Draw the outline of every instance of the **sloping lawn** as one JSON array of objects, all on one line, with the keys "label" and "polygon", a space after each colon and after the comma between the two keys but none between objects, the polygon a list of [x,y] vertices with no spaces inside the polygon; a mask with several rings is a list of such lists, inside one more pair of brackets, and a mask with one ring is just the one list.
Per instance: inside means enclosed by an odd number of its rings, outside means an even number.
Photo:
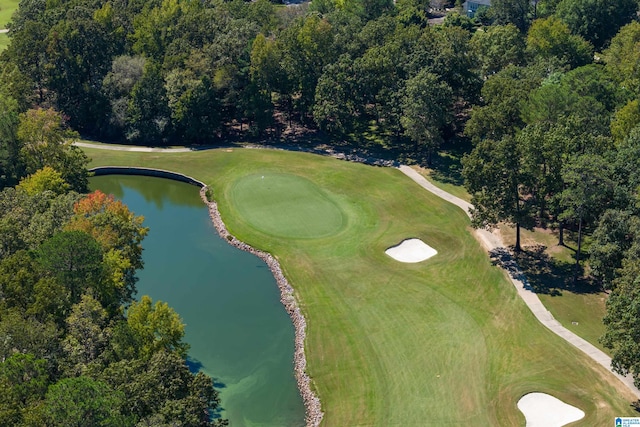
[{"label": "sloping lawn", "polygon": [[4,51],[8,46],[10,41],[8,35],[5,33],[0,33],[0,52]]},{"label": "sloping lawn", "polygon": [[[218,150],[187,153],[131,153],[85,149],[93,161],[92,166],[109,165],[155,167],[188,174],[211,185],[223,218],[232,234],[254,246],[276,255],[295,290],[308,322],[307,351],[309,371],[326,413],[323,426],[473,426],[524,425],[524,418],[515,406],[521,396],[531,391],[547,392],[587,412],[579,426],[609,425],[614,417],[635,414],[629,404],[634,398],[612,375],[538,323],[500,270],[495,268],[469,231],[469,220],[462,211],[425,191],[395,169],[366,166],[303,153],[250,149]],[[253,197],[269,202],[257,187],[263,176],[287,176],[287,180],[273,197],[286,205],[288,219],[265,220],[246,212]],[[438,255],[420,264],[402,264],[385,255],[383,250],[409,237],[418,237],[438,251]],[[333,217],[319,220],[302,202],[283,201],[288,189],[306,187],[317,193],[308,197]],[[289,220],[297,224],[293,237]],[[299,232],[301,223],[306,223],[305,233]]]},{"label": "sloping lawn", "polygon": [[0,0],[0,29],[4,29],[10,20],[12,15],[18,7],[19,3],[19,0]]}]

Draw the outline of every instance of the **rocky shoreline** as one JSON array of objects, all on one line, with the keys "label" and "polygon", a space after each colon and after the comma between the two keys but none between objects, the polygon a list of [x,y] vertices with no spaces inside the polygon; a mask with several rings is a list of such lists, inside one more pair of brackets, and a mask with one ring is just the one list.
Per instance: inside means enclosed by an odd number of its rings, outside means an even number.
[{"label": "rocky shoreline", "polygon": [[294,372],[299,390],[301,394],[305,408],[305,422],[307,427],[318,427],[322,420],[324,413],[322,412],[320,400],[311,389],[311,381],[306,372],[306,358],[304,348],[304,342],[306,335],[306,320],[302,314],[294,295],[294,291],[284,275],[279,263],[271,254],[256,249],[232,236],[227,230],[222,220],[215,201],[209,201],[206,195],[208,187],[204,186],[200,189],[200,197],[207,206],[213,224],[220,236],[230,244],[242,250],[257,256],[265,262],[274,276],[280,291],[280,299],[291,319],[295,330],[294,365]]}]

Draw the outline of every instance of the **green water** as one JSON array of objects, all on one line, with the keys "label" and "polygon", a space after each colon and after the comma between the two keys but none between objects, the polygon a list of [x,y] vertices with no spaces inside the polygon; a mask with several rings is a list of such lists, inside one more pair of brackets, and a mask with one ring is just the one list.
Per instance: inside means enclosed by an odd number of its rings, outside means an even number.
[{"label": "green water", "polygon": [[91,187],[116,196],[127,204],[132,211],[145,217],[145,225],[151,229],[143,243],[145,268],[139,272],[138,295],[148,294],[155,300],[164,300],[179,313],[186,325],[185,339],[190,345],[190,363],[213,377],[221,394],[223,413],[233,427],[255,426],[291,427],[304,425],[304,407],[293,376],[294,331],[290,320],[279,300],[279,290],[267,266],[258,258],[231,246],[219,238],[198,195],[198,189],[194,186],[166,179],[136,176],[111,175],[91,178]]}]

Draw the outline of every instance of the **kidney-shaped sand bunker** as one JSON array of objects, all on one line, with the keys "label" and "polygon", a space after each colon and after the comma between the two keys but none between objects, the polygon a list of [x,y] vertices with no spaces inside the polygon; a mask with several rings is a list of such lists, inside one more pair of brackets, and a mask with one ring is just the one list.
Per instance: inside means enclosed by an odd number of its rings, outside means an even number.
[{"label": "kidney-shaped sand bunker", "polygon": [[526,418],[526,427],[561,427],[565,425],[581,419],[586,415],[583,411],[560,400],[550,395],[543,393],[530,393],[525,395],[519,400],[517,405]]},{"label": "kidney-shaped sand bunker", "polygon": [[398,261],[406,263],[415,263],[423,261],[437,254],[436,250],[425,243],[421,240],[416,238],[411,238],[403,241],[398,245],[388,248],[385,253]]}]

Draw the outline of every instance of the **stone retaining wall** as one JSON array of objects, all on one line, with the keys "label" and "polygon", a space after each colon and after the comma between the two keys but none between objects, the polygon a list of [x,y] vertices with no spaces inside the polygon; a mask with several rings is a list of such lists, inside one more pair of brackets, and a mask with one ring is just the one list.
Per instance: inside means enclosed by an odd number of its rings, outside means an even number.
[{"label": "stone retaining wall", "polygon": [[138,175],[165,178],[187,183],[201,188],[206,187],[204,183],[189,176],[165,170],[137,167],[107,166],[96,167],[89,170],[89,172],[93,172],[95,176],[119,174],[122,175]]},{"label": "stone retaining wall", "polygon": [[256,249],[232,236],[227,230],[221,218],[215,201],[209,201],[206,195],[207,187],[203,186],[200,191],[200,196],[208,208],[211,220],[220,236],[233,246],[257,256],[265,262],[274,276],[280,291],[280,299],[291,319],[295,330],[294,371],[298,387],[304,402],[305,410],[305,421],[307,427],[318,427],[323,417],[320,400],[311,389],[311,381],[306,372],[306,360],[304,348],[304,343],[306,335],[306,320],[302,314],[294,295],[294,291],[284,275],[278,261],[271,254]]}]

